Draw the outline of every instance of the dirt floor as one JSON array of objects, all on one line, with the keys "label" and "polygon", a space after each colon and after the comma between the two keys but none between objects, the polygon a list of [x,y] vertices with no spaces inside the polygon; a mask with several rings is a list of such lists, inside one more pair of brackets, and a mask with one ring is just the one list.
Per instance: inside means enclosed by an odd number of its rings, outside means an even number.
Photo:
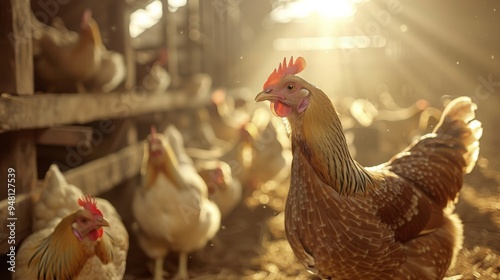
[{"label": "dirt floor", "polygon": [[[288,189],[288,181],[280,183],[270,182],[249,193],[240,206],[222,223],[222,227],[216,238],[203,251],[192,254],[189,260],[190,275],[195,279],[317,279],[297,263],[284,234],[284,205]],[[500,139],[500,133],[494,129],[495,123],[491,117],[482,120],[485,131],[481,144],[481,155],[476,167],[471,174],[467,175],[456,209],[463,222],[465,239],[463,247],[458,256],[456,266],[448,271],[448,280],[463,279],[500,279],[500,154],[496,147]],[[131,247],[126,279],[152,279],[144,264],[144,256],[131,236]],[[173,277],[177,269],[177,257],[174,253],[166,262],[166,269]],[[491,116],[483,112],[482,116]]]}]

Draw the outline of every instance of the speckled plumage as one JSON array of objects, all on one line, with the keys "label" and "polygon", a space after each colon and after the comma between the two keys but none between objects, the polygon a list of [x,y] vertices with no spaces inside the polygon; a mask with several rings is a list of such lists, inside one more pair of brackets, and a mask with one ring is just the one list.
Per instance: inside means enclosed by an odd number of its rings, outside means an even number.
[{"label": "speckled plumage", "polygon": [[387,162],[378,166],[367,168],[360,166],[349,153],[336,110],[327,96],[320,90],[297,76],[289,75],[282,78],[277,84],[269,85],[256,97],[257,101],[267,100],[280,105],[275,108],[290,107],[276,113],[286,115],[290,127],[293,155],[290,186],[285,213],[285,225],[287,238],[297,258],[310,270],[321,277],[332,279],[442,279],[462,245],[463,237],[462,223],[456,214],[452,214],[454,201],[463,184],[463,174],[469,172],[474,166],[479,149],[478,141],[482,133],[481,123],[474,119],[475,104],[467,97],[461,97],[454,100],[446,107],[440,122],[433,133],[424,136]]}]

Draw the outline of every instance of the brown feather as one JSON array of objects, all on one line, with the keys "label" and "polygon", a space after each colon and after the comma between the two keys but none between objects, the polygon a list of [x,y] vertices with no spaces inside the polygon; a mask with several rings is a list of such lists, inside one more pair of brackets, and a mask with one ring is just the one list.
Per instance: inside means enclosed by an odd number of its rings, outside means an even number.
[{"label": "brown feather", "polygon": [[72,232],[72,224],[76,218],[76,212],[66,217],[57,225],[52,234],[45,239],[41,240],[29,262],[28,267],[36,267],[38,274],[38,279],[73,279],[78,275],[84,264],[87,258],[84,251],[82,244]]},{"label": "brown feather", "polygon": [[96,245],[95,248],[95,253],[99,258],[103,264],[106,264],[112,261],[113,261],[113,254],[112,247],[113,249],[112,239],[111,235],[110,235],[105,232],[104,232],[103,236],[98,240]]},{"label": "brown feather", "polygon": [[475,104],[467,97],[456,98],[448,105],[434,133],[426,135],[384,164],[369,168],[363,168],[351,157],[337,112],[326,94],[300,77],[289,75],[256,96],[257,101],[268,100],[283,107],[282,116],[286,116],[290,126],[293,156],[290,187],[285,210],[285,227],[288,240],[296,256],[309,269],[321,277],[335,279],[442,279],[454,260],[463,240],[462,224],[456,215],[451,214],[450,208],[462,186],[463,174],[470,171],[474,165],[479,151],[479,139],[482,133],[481,123],[474,119]]}]

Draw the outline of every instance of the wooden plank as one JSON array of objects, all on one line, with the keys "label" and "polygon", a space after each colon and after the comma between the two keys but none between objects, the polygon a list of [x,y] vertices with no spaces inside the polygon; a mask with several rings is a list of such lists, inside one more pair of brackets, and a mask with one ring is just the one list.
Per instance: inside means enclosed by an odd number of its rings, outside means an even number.
[{"label": "wooden plank", "polygon": [[84,124],[92,121],[104,119],[122,119],[146,113],[162,111],[180,108],[194,108],[206,105],[209,97],[204,93],[195,98],[190,97],[196,94],[183,91],[176,91],[163,94],[151,94],[143,92],[88,94],[37,94],[30,96],[13,96],[5,93],[0,96],[0,132],[12,130],[35,128],[42,128],[70,124]]},{"label": "wooden plank", "polygon": [[[0,215],[2,230],[0,233],[0,254],[8,253],[10,250],[10,246],[18,248],[21,242],[31,233],[32,217],[32,203],[33,199],[39,192],[34,192],[27,194],[16,194],[16,203],[14,204],[15,210],[15,215],[13,216],[9,215],[8,207],[9,205],[7,199],[0,201]],[[10,223],[14,223],[15,228],[12,234],[9,227],[7,227]],[[9,236],[11,241],[9,242]],[[13,220],[8,220],[9,218]]]},{"label": "wooden plank", "polygon": [[89,193],[93,195],[98,195],[113,188],[113,187],[126,180],[132,178],[138,174],[141,167],[143,155],[143,143],[137,143],[118,152],[93,161],[73,169],[66,171],[64,174],[68,182],[81,188],[84,193]]},{"label": "wooden plank", "polygon": [[108,154],[116,152],[133,144],[137,143],[138,136],[134,121],[129,118],[127,119],[113,120],[112,123],[113,130],[108,133],[104,135],[103,140],[99,143],[94,143],[93,149],[91,154],[85,159],[90,160],[94,160],[102,157]]},{"label": "wooden plank", "polygon": [[69,146],[74,147],[78,145],[82,146],[87,147],[91,145],[91,139],[93,130],[91,127],[75,126],[63,126],[59,127],[56,127],[45,129],[37,133],[36,139],[36,143],[40,145],[57,146]]},{"label": "wooden plank", "polygon": [[30,0],[12,0],[10,1],[0,1],[0,48],[2,51],[0,57],[0,65],[3,65],[0,69],[0,91],[19,94],[33,94],[34,89],[33,78],[33,62],[31,19]]},{"label": "wooden plank", "polygon": [[[131,117],[123,120],[118,119],[112,120],[105,120],[89,123],[89,127],[93,129],[90,142],[87,141],[79,143],[75,146],[51,146],[43,145],[37,146],[37,154],[38,174],[44,174],[52,163],[57,163],[60,167],[62,172],[72,169],[102,157],[116,152],[137,142],[138,137],[134,121]],[[88,143],[88,147],[84,145]]]},{"label": "wooden plank", "polygon": [[[69,183],[73,184],[81,188],[84,193],[89,193],[97,196],[111,189],[122,182],[132,178],[137,175],[140,171],[143,155],[143,142],[135,144],[123,149],[118,152],[93,161],[63,173]],[[3,229],[8,229],[0,231],[0,254],[7,253],[12,244],[8,244],[8,240],[10,232],[7,226],[10,222],[15,222],[15,246],[17,248],[21,241],[31,233],[31,225],[32,203],[40,193],[41,188],[37,187],[27,193],[16,193],[15,207],[14,216],[15,220],[7,220],[10,216],[8,206],[8,199],[3,199],[0,203],[0,223]],[[29,170],[36,170],[34,167]]]}]

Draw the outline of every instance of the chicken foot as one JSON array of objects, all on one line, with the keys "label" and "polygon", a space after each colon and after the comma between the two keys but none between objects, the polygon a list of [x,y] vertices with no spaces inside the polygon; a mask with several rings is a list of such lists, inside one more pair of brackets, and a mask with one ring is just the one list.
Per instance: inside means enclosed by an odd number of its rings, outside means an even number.
[{"label": "chicken foot", "polygon": [[189,279],[189,277],[187,267],[187,253],[183,252],[180,252],[179,255],[179,262],[178,271],[174,279],[178,280],[182,280]]},{"label": "chicken foot", "polygon": [[150,270],[152,271],[153,275],[153,280],[161,280],[165,279],[168,274],[167,272],[163,270],[163,268],[164,258],[158,258],[154,260],[154,265]]}]

